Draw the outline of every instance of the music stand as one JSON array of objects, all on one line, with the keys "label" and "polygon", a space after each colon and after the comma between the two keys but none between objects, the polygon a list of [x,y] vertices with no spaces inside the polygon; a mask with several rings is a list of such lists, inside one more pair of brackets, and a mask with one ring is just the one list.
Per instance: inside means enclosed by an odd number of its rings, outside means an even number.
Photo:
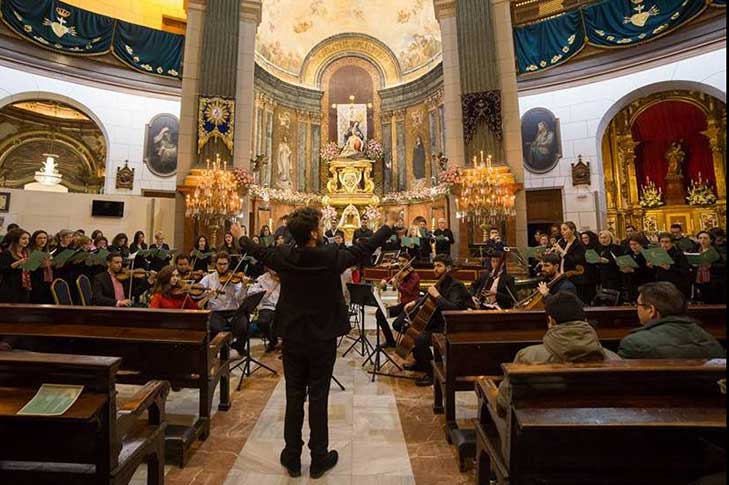
[{"label": "music stand", "polygon": [[[365,330],[365,306],[368,305],[372,306],[372,284],[367,284],[347,283],[347,287],[350,294],[350,303],[359,306],[360,312],[358,326],[359,335],[344,353],[343,358],[353,349],[363,357],[370,356],[374,349],[366,337]],[[358,343],[361,345],[361,350],[357,348]]]},{"label": "music stand", "polygon": [[[242,371],[236,390],[240,390],[242,383],[244,377],[248,377],[258,370],[264,368],[277,375],[277,371],[257,360],[251,357],[250,344],[250,332],[248,327],[245,336],[244,350],[245,356],[233,365],[230,370],[231,372],[240,367]],[[265,291],[257,292],[247,296],[240,305],[234,314],[234,318],[238,318],[245,317],[250,324],[250,315],[257,307],[265,295]],[[251,371],[251,363],[257,366]]]}]

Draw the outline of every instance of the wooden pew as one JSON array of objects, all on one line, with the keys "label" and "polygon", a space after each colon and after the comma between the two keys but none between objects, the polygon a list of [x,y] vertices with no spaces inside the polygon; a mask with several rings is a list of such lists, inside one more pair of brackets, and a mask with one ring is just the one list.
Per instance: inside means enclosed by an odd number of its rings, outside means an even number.
[{"label": "wooden pew", "polygon": [[[459,430],[456,421],[455,393],[459,391],[471,392],[475,381],[481,376],[497,376],[501,374],[501,364],[511,362],[519,350],[530,345],[540,344],[547,329],[546,317],[543,310],[526,311],[444,311],[445,333],[433,335],[434,359],[434,396],[433,411],[437,414],[445,412],[447,441],[458,446],[461,468],[465,468],[465,460],[475,454],[475,435],[472,430]],[[587,319],[595,326],[603,346],[616,351],[620,340],[640,324],[634,307],[590,307],[585,309]],[[705,329],[722,342],[726,343],[726,305],[698,305],[689,307],[689,315],[703,324]]]},{"label": "wooden pew", "polygon": [[502,365],[512,387],[512,402],[502,417],[497,409],[498,379],[482,378],[476,385],[479,404],[476,484],[488,484],[493,472],[499,484],[576,484],[580,483],[641,484],[686,484],[700,477],[725,470],[726,395],[722,394],[717,382],[726,375],[726,361],[680,360],[634,360],[606,362],[598,364]]},{"label": "wooden pew", "polygon": [[208,336],[208,312],[127,308],[0,304],[0,337],[14,337],[19,340],[13,347],[38,351],[122,357],[121,371],[117,377],[118,382],[128,384],[143,384],[151,379],[169,380],[173,388],[194,388],[199,390],[199,405],[198,416],[192,426],[170,424],[166,431],[166,451],[168,461],[183,467],[186,463],[191,445],[198,439],[205,440],[209,434],[213,398],[216,386],[220,383],[219,410],[228,410],[230,405],[229,346],[231,336],[228,332],[220,333],[211,341]]},{"label": "wooden pew", "polygon": [[[0,483],[11,484],[107,483],[114,484],[128,484],[139,464],[147,462],[147,484],[160,484],[164,482],[164,463],[165,400],[169,390],[169,383],[162,381],[150,381],[129,400],[117,403],[115,381],[121,362],[119,358],[25,352],[0,352],[0,437]],[[83,385],[84,389],[77,401],[62,416],[29,416],[16,414],[36,393],[41,384]],[[145,423],[139,419],[145,412],[149,415]]]}]

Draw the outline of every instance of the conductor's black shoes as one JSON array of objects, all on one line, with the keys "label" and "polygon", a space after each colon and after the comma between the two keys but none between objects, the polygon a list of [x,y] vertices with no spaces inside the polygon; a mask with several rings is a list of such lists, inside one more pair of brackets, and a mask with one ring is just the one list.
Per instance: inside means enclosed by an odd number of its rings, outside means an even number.
[{"label": "conductor's black shoes", "polygon": [[338,454],[336,450],[330,450],[326,456],[323,459],[315,461],[312,458],[312,463],[310,469],[310,478],[317,479],[323,476],[325,473],[336,465],[338,460]]}]

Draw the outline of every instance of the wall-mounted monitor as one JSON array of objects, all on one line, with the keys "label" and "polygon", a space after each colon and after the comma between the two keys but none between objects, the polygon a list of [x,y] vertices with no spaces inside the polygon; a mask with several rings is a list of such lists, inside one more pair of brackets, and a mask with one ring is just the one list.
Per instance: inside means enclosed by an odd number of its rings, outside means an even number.
[{"label": "wall-mounted monitor", "polygon": [[123,217],[124,213],[124,202],[115,201],[93,200],[92,205],[92,216],[97,217]]}]

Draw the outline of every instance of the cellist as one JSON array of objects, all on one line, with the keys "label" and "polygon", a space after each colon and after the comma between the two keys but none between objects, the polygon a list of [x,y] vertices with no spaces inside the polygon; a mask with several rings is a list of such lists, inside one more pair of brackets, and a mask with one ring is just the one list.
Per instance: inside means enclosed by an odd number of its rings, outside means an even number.
[{"label": "cellist", "polygon": [[537,289],[542,296],[553,295],[560,291],[565,291],[577,295],[577,290],[575,285],[569,279],[564,278],[557,282],[550,288],[547,284],[561,274],[560,270],[562,259],[560,255],[556,253],[545,253],[542,257],[541,274],[544,280],[538,284]]},{"label": "cellist", "polygon": [[503,250],[497,262],[493,266],[491,271],[482,271],[478,279],[472,282],[469,290],[473,298],[474,305],[476,309],[500,310],[512,308],[515,300],[514,294],[516,294],[514,278],[507,273],[507,267],[505,259],[509,252]]},{"label": "cellist", "polygon": [[[441,281],[438,286],[432,286],[428,288],[428,297],[434,300],[437,308],[427,326],[415,340],[415,344],[412,352],[415,359],[415,365],[405,366],[405,370],[421,371],[426,373],[416,381],[416,385],[421,387],[433,385],[433,371],[431,363],[434,357],[430,348],[432,334],[443,332],[444,328],[444,322],[441,312],[445,310],[465,310],[472,307],[472,299],[463,282],[456,279],[450,274],[453,269],[453,263],[450,255],[440,254],[434,257],[433,267],[436,278]],[[411,312],[418,301],[412,301],[405,306],[405,310]]]}]

